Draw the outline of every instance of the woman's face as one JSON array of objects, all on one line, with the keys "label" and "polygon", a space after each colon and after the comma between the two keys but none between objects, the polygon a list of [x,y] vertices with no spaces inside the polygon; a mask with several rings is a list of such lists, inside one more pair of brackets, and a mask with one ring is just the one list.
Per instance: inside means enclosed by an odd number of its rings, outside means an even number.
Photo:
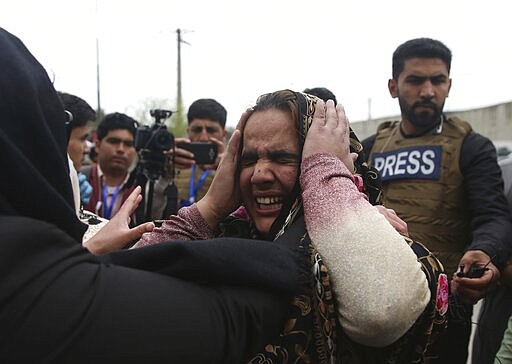
[{"label": "woman's face", "polygon": [[300,157],[298,149],[298,134],[290,114],[281,110],[272,108],[267,110],[254,112],[248,120],[244,130],[243,139],[243,146],[241,160],[240,183],[242,201],[257,230],[266,238],[274,221],[278,216],[282,207],[284,198],[292,191],[297,175]]}]

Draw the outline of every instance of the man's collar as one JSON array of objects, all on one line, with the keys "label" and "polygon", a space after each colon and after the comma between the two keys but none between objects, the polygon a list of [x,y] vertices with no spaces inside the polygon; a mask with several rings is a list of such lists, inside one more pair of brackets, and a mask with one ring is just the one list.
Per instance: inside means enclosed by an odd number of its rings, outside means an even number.
[{"label": "man's collar", "polygon": [[423,136],[428,134],[435,135],[441,134],[443,128],[443,124],[445,120],[446,119],[444,114],[441,114],[439,118],[439,122],[435,124],[430,128],[422,132],[414,134],[410,134],[406,135],[403,131],[402,126],[402,121],[400,122],[399,127],[402,137],[407,138],[414,138]]},{"label": "man's collar", "polygon": [[[103,183],[104,175],[105,175],[101,168],[99,163],[97,164],[98,176],[99,180]],[[127,172],[125,178],[121,184],[123,186],[128,182],[130,175],[131,174]]]}]

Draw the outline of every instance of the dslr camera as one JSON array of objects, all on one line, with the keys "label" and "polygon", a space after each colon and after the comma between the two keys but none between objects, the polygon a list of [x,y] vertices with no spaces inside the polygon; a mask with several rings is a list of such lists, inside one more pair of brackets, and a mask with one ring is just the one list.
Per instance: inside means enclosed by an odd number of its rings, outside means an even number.
[{"label": "dslr camera", "polygon": [[140,173],[144,174],[151,180],[155,180],[164,175],[165,173],[168,157],[164,152],[174,147],[174,135],[168,131],[165,125],[161,123],[161,119],[167,119],[172,115],[172,111],[160,109],[152,109],[149,114],[155,118],[155,123],[150,126],[145,125],[136,129],[134,144],[135,149],[139,152],[139,162],[137,167]]}]

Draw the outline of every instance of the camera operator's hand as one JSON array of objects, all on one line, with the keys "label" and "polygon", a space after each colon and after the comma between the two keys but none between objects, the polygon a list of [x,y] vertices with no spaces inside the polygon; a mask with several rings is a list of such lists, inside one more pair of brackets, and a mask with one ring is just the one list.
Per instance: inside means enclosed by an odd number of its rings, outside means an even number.
[{"label": "camera operator's hand", "polygon": [[240,206],[240,192],[237,175],[241,150],[242,136],[246,121],[252,113],[252,109],[248,109],[242,115],[236,128],[232,135],[225,152],[208,191],[204,197],[196,203],[196,205],[201,215],[206,221],[211,228],[216,228],[219,222]]},{"label": "camera operator's hand", "polygon": [[209,140],[210,141],[216,144],[217,144],[217,155],[216,160],[214,164],[207,164],[201,165],[202,170],[211,169],[216,170],[218,167],[225,153],[225,147],[224,142],[213,137],[210,137]]},{"label": "camera operator's hand", "polygon": [[[174,151],[175,155],[174,156],[174,160],[175,168],[182,169],[186,169],[190,168],[194,163],[194,154],[187,150],[175,146]],[[175,138],[175,145],[178,145],[180,143],[191,143],[190,139],[186,138]],[[173,159],[172,156],[173,150],[171,149],[168,153],[172,157],[168,159],[171,164]]]},{"label": "camera operator's hand", "polygon": [[103,254],[121,249],[131,242],[140,238],[144,233],[152,231],[155,226],[153,222],[149,222],[141,224],[133,228],[129,228],[129,223],[132,216],[142,199],[141,192],[141,187],[137,186],[131,193],[120,209],[108,223],[85,243],[83,244],[92,254],[96,255]]}]

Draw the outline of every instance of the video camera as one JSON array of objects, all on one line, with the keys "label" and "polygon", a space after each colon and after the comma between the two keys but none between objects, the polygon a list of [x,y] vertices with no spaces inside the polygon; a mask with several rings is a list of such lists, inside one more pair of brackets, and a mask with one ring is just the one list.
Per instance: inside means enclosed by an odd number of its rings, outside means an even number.
[{"label": "video camera", "polygon": [[138,164],[139,172],[144,174],[151,180],[155,180],[164,175],[168,157],[164,152],[174,147],[174,135],[168,131],[165,125],[161,123],[161,119],[168,119],[172,114],[172,110],[152,109],[149,114],[155,118],[155,123],[150,126],[145,125],[140,127],[136,130],[134,145],[139,155],[139,162]]},{"label": "video camera", "polygon": [[169,110],[153,109],[150,111],[150,115],[155,118],[155,123],[150,126],[145,125],[137,128],[135,138],[134,145],[137,150],[144,150],[163,151],[171,149],[174,143],[174,137],[167,129],[165,125],[161,124],[161,119],[167,119],[172,115],[172,111]]},{"label": "video camera", "polygon": [[[153,202],[154,185],[155,181],[166,174],[169,158],[167,151],[174,148],[174,137],[161,122],[162,119],[168,119],[172,114],[172,110],[152,109],[149,114],[155,118],[155,123],[150,126],[142,126],[136,129],[134,145],[139,155],[139,160],[136,171],[136,184],[142,186],[142,200],[135,213],[135,220],[137,224],[144,222],[151,221]],[[170,180],[165,190],[166,204],[162,214],[162,218],[170,215],[176,213],[176,208],[177,190],[173,181],[174,175],[174,171],[171,169],[167,176]]]}]

